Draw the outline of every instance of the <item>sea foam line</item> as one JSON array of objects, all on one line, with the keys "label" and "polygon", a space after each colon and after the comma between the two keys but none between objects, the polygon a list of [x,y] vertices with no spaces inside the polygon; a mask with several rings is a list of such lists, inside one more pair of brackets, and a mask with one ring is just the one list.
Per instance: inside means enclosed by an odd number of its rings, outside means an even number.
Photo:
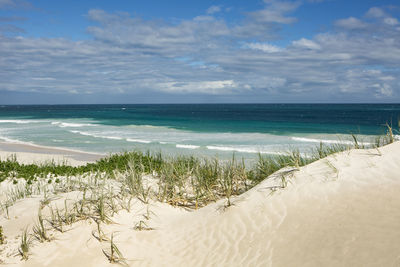
[{"label": "sea foam line", "polygon": [[51,122],[52,125],[56,125],[62,128],[70,127],[74,127],[76,128],[81,127],[85,127],[98,126],[97,124],[83,123],[72,123],[62,122],[54,121],[56,122]]},{"label": "sea foam line", "polygon": [[114,136],[107,136],[95,134],[87,132],[81,131],[72,130],[70,131],[69,132],[82,135],[87,136],[89,136],[97,138],[101,138],[115,140],[122,140],[125,138]]},{"label": "sea foam line", "polygon": [[[316,139],[312,138],[296,137],[291,137],[292,140],[301,142],[318,143],[319,143],[336,144],[353,145],[354,143],[353,141],[343,140],[334,140]],[[358,142],[361,144],[367,145],[371,145],[371,143],[367,142]]]},{"label": "sea foam line", "polygon": [[178,144],[175,146],[178,148],[192,149],[196,149],[200,148],[200,146],[194,145]]},{"label": "sea foam line", "polygon": [[29,145],[34,146],[38,146],[34,144],[34,143],[22,141],[15,139],[7,138],[9,137],[0,136],[0,140],[2,140],[8,143],[17,144]]},{"label": "sea foam line", "polygon": [[37,123],[40,121],[28,120],[0,120],[0,123],[9,123],[22,124]]},{"label": "sea foam line", "polygon": [[127,138],[126,141],[130,142],[143,143],[147,144],[151,143],[151,141],[138,139]]},{"label": "sea foam line", "polygon": [[219,146],[205,146],[210,150],[215,150],[232,152],[232,151],[236,152],[247,153],[254,153],[278,155],[285,155],[285,153],[270,151],[265,151],[256,149],[248,148],[231,147]]}]

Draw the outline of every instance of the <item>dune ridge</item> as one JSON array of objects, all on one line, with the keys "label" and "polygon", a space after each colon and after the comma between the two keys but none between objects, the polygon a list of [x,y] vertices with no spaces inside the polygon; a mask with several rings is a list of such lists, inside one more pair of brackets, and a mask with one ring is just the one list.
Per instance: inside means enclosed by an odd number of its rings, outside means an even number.
[{"label": "dune ridge", "polygon": [[[157,202],[150,202],[151,212],[149,226],[154,230],[144,231],[134,231],[134,220],[146,213],[146,205],[139,201],[134,201],[131,212],[121,211],[112,218],[115,223],[104,226],[104,233],[115,232],[115,241],[129,265],[134,266],[398,266],[400,261],[400,196],[400,141],[378,149],[354,150],[337,153],[298,169],[288,168],[279,171],[242,195],[232,198],[232,206],[226,208],[224,199],[195,211],[189,211]],[[10,219],[0,218],[8,244],[2,245],[0,259],[5,263],[21,266],[110,266],[102,251],[107,248],[107,242],[98,242],[91,234],[97,226],[89,221],[80,221],[63,234],[55,233],[53,241],[34,244],[28,261],[21,261],[19,257],[14,257],[18,236],[27,223],[35,220],[41,197],[18,200],[10,209]],[[73,192],[64,194],[56,202],[62,206],[65,199],[77,199],[79,194]],[[3,182],[0,190],[7,190],[7,182]]]}]

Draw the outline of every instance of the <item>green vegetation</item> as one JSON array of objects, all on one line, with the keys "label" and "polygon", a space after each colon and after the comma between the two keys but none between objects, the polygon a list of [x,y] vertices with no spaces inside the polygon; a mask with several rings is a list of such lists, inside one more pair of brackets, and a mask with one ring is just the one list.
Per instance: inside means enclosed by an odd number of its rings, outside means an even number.
[{"label": "green vegetation", "polygon": [[[121,193],[132,198],[136,198],[146,204],[152,199],[168,203],[174,206],[182,206],[195,209],[222,198],[226,198],[228,207],[231,203],[231,197],[242,193],[260,182],[279,169],[290,166],[297,168],[305,165],[334,153],[352,148],[365,148],[364,144],[358,141],[357,136],[352,135],[354,140],[353,145],[333,145],[327,146],[322,143],[313,150],[306,156],[301,154],[297,149],[283,155],[269,156],[260,155],[257,162],[252,168],[246,167],[243,161],[237,161],[234,156],[229,162],[221,162],[216,159],[212,160],[181,156],[177,157],[164,157],[160,154],[143,153],[136,151],[112,155],[99,161],[82,166],[74,167],[63,164],[59,166],[53,162],[41,165],[27,164],[19,164],[14,156],[0,163],[0,181],[10,177],[16,185],[9,202],[1,206],[7,211],[9,206],[17,200],[32,195],[32,184],[41,178],[45,178],[50,185],[54,179],[53,187],[59,187],[64,184],[62,191],[69,192],[75,187],[69,177],[92,177],[86,179],[93,179],[96,186],[104,177],[108,179],[121,180]],[[117,211],[113,195],[102,192],[96,192],[100,197],[96,199],[95,211],[99,220],[106,223],[111,220],[105,215],[105,209],[111,208],[113,214]],[[376,139],[375,148],[394,141],[392,128],[387,124],[387,135]],[[146,175],[151,176],[154,181],[153,187],[143,181]],[[18,186],[18,177],[26,180],[25,187]],[[45,192],[45,198],[42,202],[42,207],[46,205],[51,201]],[[61,177],[72,183],[67,183],[69,188],[61,181]],[[82,216],[84,203],[80,203],[80,216]],[[108,207],[105,206],[105,199],[110,202]],[[154,183],[158,188],[154,191]],[[125,205],[125,210],[130,208]]]},{"label": "green vegetation", "polygon": [[[89,163],[83,166],[74,167],[64,164],[57,165],[54,161],[52,162],[40,165],[32,164],[22,164],[18,163],[15,156],[13,156],[4,161],[0,161],[0,181],[1,181],[8,177],[15,178],[24,178],[29,182],[39,177],[46,177],[50,175],[50,177],[79,175],[91,172],[103,172],[111,175],[116,170],[123,171],[128,169],[129,167],[128,163],[133,162],[140,162],[141,164],[134,167],[144,166],[144,172],[150,172],[150,170],[160,170],[162,165],[163,160],[161,153],[153,155],[149,153],[144,154],[140,152],[124,152],[126,153],[112,155],[108,157],[101,159],[95,163]],[[51,183],[53,179],[49,179],[48,182]]]}]

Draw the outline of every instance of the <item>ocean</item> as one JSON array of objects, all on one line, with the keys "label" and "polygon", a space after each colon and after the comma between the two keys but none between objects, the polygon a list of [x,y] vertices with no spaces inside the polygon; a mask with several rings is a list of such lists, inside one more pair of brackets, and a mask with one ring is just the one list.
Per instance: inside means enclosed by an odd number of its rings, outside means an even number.
[{"label": "ocean", "polygon": [[105,154],[134,150],[160,152],[170,155],[192,155],[228,158],[235,156],[250,159],[257,157],[259,153],[264,154],[281,154],[295,148],[305,154],[322,142],[328,145],[340,143],[348,144],[352,142],[351,134],[356,134],[364,143],[372,143],[375,137],[386,133],[385,123],[391,124],[395,130],[399,128],[400,104],[152,104],[124,105],[54,105],[0,106],[0,141],[53,147]]}]

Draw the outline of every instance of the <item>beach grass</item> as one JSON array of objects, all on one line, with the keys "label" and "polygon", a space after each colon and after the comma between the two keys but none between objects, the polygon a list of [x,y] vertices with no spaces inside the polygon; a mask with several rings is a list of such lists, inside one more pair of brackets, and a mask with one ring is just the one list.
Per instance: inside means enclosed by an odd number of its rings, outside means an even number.
[{"label": "beach grass", "polygon": [[[135,151],[112,155],[96,162],[77,167],[69,166],[64,164],[58,165],[52,162],[40,165],[19,163],[14,156],[0,162],[0,179],[12,179],[16,185],[9,194],[8,199],[2,206],[5,210],[17,200],[30,196],[34,193],[39,194],[47,188],[43,184],[38,185],[37,181],[45,179],[54,190],[62,192],[69,192],[83,184],[82,181],[73,180],[69,177],[78,177],[82,180],[88,179],[93,180],[90,186],[100,188],[99,184],[111,179],[120,182],[120,193],[138,199],[146,204],[152,199],[168,203],[174,206],[183,206],[193,208],[198,208],[224,197],[229,205],[231,196],[241,194],[257,184],[279,169],[290,166],[297,168],[326,157],[331,154],[353,148],[367,148],[363,143],[359,142],[356,135],[352,135],[354,141],[352,145],[335,144],[327,146],[321,143],[306,155],[295,149],[281,155],[259,155],[257,162],[250,167],[245,165],[243,159],[237,160],[234,155],[231,160],[224,162],[218,160],[202,159],[191,156],[167,157],[159,153],[154,154]],[[109,221],[105,214],[105,209],[111,209],[113,215],[117,210],[119,204],[115,202],[113,196],[104,192],[94,192],[91,197],[97,199],[95,210],[100,221]],[[371,147],[378,147],[394,141],[392,128],[387,124],[387,134],[379,138]],[[41,202],[43,206],[48,205],[51,201],[45,191],[45,196]],[[153,185],[144,182],[145,176],[153,178]],[[83,199],[80,204],[80,216],[82,216],[84,202],[88,200]],[[19,178],[24,178],[25,184],[18,183]],[[62,186],[60,176],[65,181]],[[87,187],[83,186],[83,191],[88,191]],[[103,203],[107,197],[109,203]],[[31,185],[36,183],[36,189]]]},{"label": "beach grass", "polygon": [[103,250],[104,255],[106,256],[110,263],[116,263],[121,265],[128,266],[126,260],[117,246],[114,241],[114,233],[111,234],[110,242],[110,246],[109,251]]},{"label": "beach grass", "polygon": [[22,233],[21,236],[20,245],[18,249],[18,251],[23,260],[28,260],[30,249],[31,244],[32,242],[31,237],[28,233],[28,228],[25,228]]},{"label": "beach grass", "polygon": [[48,235],[47,230],[44,224],[45,223],[45,219],[44,221],[41,211],[41,209],[39,209],[38,214],[38,219],[36,224],[33,228],[33,236],[40,242],[49,241],[51,240],[49,236]]},{"label": "beach grass", "polygon": [[0,226],[0,245],[3,245],[5,242],[5,238],[3,230],[3,228],[4,227]]}]

